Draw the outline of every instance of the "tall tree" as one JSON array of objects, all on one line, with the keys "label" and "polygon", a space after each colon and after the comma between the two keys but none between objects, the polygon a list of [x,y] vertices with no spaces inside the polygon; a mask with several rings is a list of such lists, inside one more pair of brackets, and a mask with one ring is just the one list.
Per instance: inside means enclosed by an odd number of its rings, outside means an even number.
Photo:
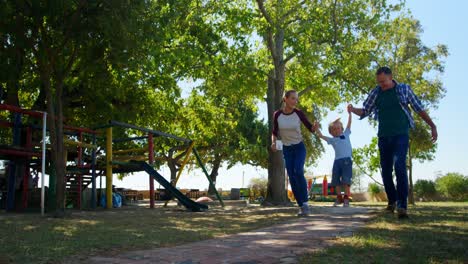
[{"label": "tall tree", "polygon": [[[229,168],[239,163],[265,167],[266,166],[264,149],[266,145],[266,138],[267,130],[265,125],[262,121],[258,119],[253,100],[241,98],[235,95],[214,97],[206,94],[200,95],[194,90],[188,99],[184,114],[187,118],[184,126],[184,130],[189,131],[189,137],[195,141],[197,148],[209,170],[209,177],[215,183],[220,169],[224,164]],[[208,192],[214,192],[211,185]]]},{"label": "tall tree", "polygon": [[[168,31],[158,30],[170,14],[164,12],[165,17],[154,17],[150,11],[164,9],[165,3],[144,2],[132,3],[127,2],[111,3],[104,1],[90,2],[85,0],[77,1],[56,1],[43,2],[2,1],[2,12],[7,12],[2,32],[2,48],[9,52],[0,54],[12,57],[13,49],[24,49],[22,61],[31,62],[28,70],[32,72],[21,80],[10,74],[5,77],[5,83],[25,83],[29,85],[24,91],[29,92],[36,101],[26,105],[43,110],[47,109],[53,160],[55,164],[57,199],[56,203],[57,215],[63,215],[64,208],[65,174],[63,135],[64,114],[68,117],[68,122],[90,126],[116,117],[124,121],[132,120],[143,123],[151,119],[150,115],[158,113],[155,102],[163,102],[163,98],[177,95],[176,82],[167,71],[160,72],[168,64],[155,64],[150,58],[148,50],[152,51],[151,55],[165,54],[164,48],[148,37],[157,32],[166,34]],[[168,57],[173,57],[174,53],[167,53],[164,62],[171,61]],[[12,23],[15,19],[22,27],[14,27]],[[8,61],[16,65],[25,65],[9,59]],[[17,75],[25,71],[16,69]],[[17,93],[12,87],[10,94]]]},{"label": "tall tree", "polygon": [[[372,63],[370,59],[375,47],[368,44],[369,38],[381,27],[380,18],[389,15],[392,10],[400,8],[391,5],[387,5],[386,1],[340,1],[336,0],[324,1],[274,1],[256,0],[258,18],[256,26],[257,32],[262,38],[264,46],[268,49],[263,52],[265,60],[263,67],[267,74],[267,84],[266,99],[268,110],[270,132],[272,128],[273,111],[281,107],[282,94],[286,88],[295,88],[303,99],[302,106],[311,112],[313,103],[319,107],[333,108],[344,99],[348,99],[357,96],[358,84],[366,83],[361,76],[369,74],[368,69]],[[268,184],[268,193],[265,203],[270,204],[282,204],[288,202],[284,184],[284,171],[281,153],[269,151]]]},{"label": "tall tree", "polygon": [[[249,39],[252,30],[249,24],[252,20],[244,2],[235,3],[228,1],[193,1],[186,18],[183,22],[188,30],[184,38],[185,44],[190,46],[183,54],[190,54],[191,68],[182,75],[181,81],[194,80],[200,84],[194,88],[180,110],[172,131],[195,140],[197,149],[208,166],[211,179],[215,182],[220,168],[225,164],[229,167],[238,162],[265,165],[264,148],[266,147],[264,125],[257,119],[255,102],[261,94],[261,79],[256,68],[256,56],[251,52]],[[171,173],[174,177],[177,166],[172,166]]]}]

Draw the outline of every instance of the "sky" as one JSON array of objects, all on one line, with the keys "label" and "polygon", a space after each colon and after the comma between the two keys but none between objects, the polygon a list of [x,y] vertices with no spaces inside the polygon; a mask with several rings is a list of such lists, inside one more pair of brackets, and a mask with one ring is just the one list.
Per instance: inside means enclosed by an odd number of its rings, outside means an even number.
[{"label": "sky", "polygon": [[[465,78],[468,73],[466,64],[468,59],[468,31],[466,27],[468,20],[466,13],[468,9],[468,1],[454,0],[408,0],[406,4],[415,18],[420,21],[424,31],[421,36],[423,43],[430,48],[440,44],[448,45],[449,55],[445,61],[445,72],[442,76],[443,83],[447,91],[446,95],[440,102],[438,110],[431,111],[431,116],[438,129],[438,146],[434,161],[414,164],[414,182],[418,179],[428,179],[433,180],[440,174],[455,172],[468,175],[468,166],[464,163],[468,161],[468,142],[463,135],[468,132],[467,109],[465,103],[468,103],[468,87],[465,87]],[[246,166],[238,165],[228,170],[224,167],[220,170],[217,182],[217,188],[228,189],[246,187],[252,178],[267,177],[267,170]],[[359,148],[369,143],[372,137],[376,136],[376,130],[365,120],[358,120],[356,116],[353,116],[351,140],[354,148]],[[191,188],[206,189],[209,183],[202,172],[197,170],[190,172],[185,171],[182,175],[177,186],[181,188]],[[330,174],[334,157],[333,147],[324,144],[326,150],[316,165],[306,169],[312,175]],[[148,176],[141,173],[137,173],[121,181],[114,178],[114,184],[119,187],[138,189],[148,189]],[[327,127],[328,123],[338,117],[346,121],[347,113],[332,112],[327,115],[322,122],[322,127]],[[169,168],[164,168],[160,171],[167,179],[169,174]],[[266,105],[260,105],[261,113],[265,119]],[[358,107],[363,102],[350,102]]]}]

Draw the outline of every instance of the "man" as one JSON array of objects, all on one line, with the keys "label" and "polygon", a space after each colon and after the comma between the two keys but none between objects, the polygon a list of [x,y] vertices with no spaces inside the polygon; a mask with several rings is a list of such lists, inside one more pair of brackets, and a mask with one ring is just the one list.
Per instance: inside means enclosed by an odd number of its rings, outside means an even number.
[{"label": "man", "polygon": [[[436,143],[437,137],[437,129],[435,125],[424,109],[420,101],[408,84],[398,83],[393,79],[391,69],[387,67],[382,67],[377,70],[376,75],[378,86],[371,91],[363,104],[363,108],[355,108],[350,104],[348,110],[357,115],[362,119],[372,114],[378,122],[378,144],[380,155],[380,161],[382,177],[388,200],[388,205],[386,210],[392,213],[397,207],[398,218],[408,218],[407,211],[408,183],[406,164],[406,160],[409,142],[409,129],[414,127],[414,122],[408,105],[411,105],[414,111],[431,127],[432,135],[432,141]],[[395,171],[397,186],[395,187],[392,177],[393,167]]]}]

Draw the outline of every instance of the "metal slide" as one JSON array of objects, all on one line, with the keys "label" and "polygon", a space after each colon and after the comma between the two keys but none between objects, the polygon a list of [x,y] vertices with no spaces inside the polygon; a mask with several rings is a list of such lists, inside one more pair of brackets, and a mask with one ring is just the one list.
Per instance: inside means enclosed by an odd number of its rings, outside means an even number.
[{"label": "metal slide", "polygon": [[173,186],[149,164],[143,161],[133,161],[131,162],[137,164],[158,182],[169,192],[175,197],[188,209],[194,212],[204,211],[208,209],[208,205],[198,203],[194,201],[186,196]]}]

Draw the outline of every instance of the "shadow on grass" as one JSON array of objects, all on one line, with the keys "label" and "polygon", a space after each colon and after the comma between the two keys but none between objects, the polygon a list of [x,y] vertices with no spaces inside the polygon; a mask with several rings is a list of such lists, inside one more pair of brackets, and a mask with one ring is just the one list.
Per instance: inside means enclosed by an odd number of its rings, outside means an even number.
[{"label": "shadow on grass", "polygon": [[422,263],[468,263],[468,254],[466,248],[468,244],[468,218],[466,205],[462,204],[457,206],[429,205],[421,205],[410,209],[410,220],[398,220],[395,215],[382,213],[365,227],[361,229],[352,237],[338,239],[333,246],[321,251],[303,256],[300,263]]},{"label": "shadow on grass", "polygon": [[64,219],[42,218],[38,215],[22,214],[0,214],[0,263],[57,263],[64,259],[78,260],[83,259],[95,254],[104,255],[110,255],[120,253],[127,250],[136,250],[168,246],[212,238],[221,235],[246,231],[278,223],[293,218],[292,209],[273,211],[250,210],[218,211],[202,213],[195,213],[177,210],[156,210],[138,209],[136,210],[114,210],[102,212],[77,212]]}]

